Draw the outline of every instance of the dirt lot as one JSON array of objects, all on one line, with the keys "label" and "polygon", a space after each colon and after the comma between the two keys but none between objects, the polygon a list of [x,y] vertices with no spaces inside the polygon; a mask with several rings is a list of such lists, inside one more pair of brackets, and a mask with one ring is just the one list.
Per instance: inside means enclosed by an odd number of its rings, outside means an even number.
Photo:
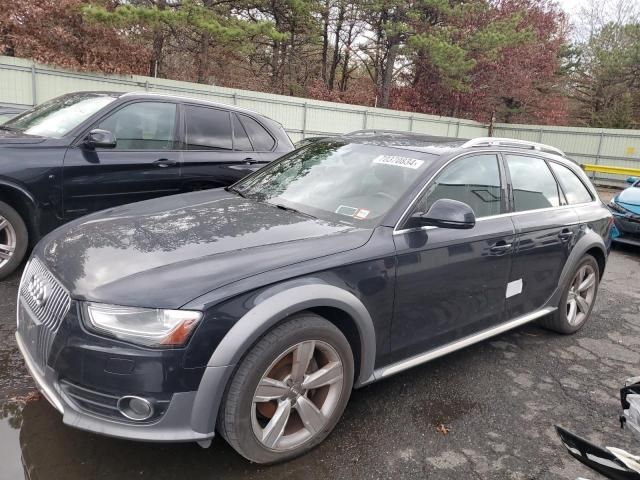
[{"label": "dirt lot", "polygon": [[[637,453],[640,448],[627,431],[620,431],[618,390],[625,377],[640,374],[640,249],[613,250],[590,323],[575,336],[560,336],[529,325],[354,392],[346,413],[334,433],[318,448],[303,458],[275,467],[260,467],[247,463],[218,438],[207,451],[193,445],[151,445],[105,438],[64,427],[59,414],[42,399],[24,402],[33,386],[15,346],[15,303],[18,275],[0,285],[0,479],[24,479],[23,462],[32,479],[217,479],[256,478],[355,479],[399,478],[468,479],[514,479],[599,478],[570,458],[560,446],[552,426],[559,423],[600,444],[618,446]],[[450,432],[440,433],[438,426],[445,425]]]}]

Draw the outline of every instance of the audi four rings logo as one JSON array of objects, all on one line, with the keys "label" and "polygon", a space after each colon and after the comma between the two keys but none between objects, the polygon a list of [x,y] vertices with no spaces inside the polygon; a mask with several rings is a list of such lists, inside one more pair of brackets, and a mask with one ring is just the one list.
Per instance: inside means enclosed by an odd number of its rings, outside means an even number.
[{"label": "audi four rings logo", "polygon": [[35,273],[31,278],[28,284],[27,289],[29,293],[35,302],[39,307],[43,307],[45,305],[48,295],[48,288],[45,282]]}]

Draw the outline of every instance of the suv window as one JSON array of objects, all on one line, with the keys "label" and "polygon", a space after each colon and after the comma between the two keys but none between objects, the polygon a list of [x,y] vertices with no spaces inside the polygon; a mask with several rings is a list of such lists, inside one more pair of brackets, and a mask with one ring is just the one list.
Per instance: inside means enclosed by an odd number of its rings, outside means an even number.
[{"label": "suv window", "polygon": [[524,211],[545,208],[560,206],[560,196],[558,186],[553,176],[546,163],[543,159],[529,156],[507,155],[506,158],[510,174],[513,189],[514,211]]},{"label": "suv window", "polygon": [[155,102],[136,102],[121,108],[99,123],[96,128],[108,130],[115,135],[117,141],[116,150],[170,150],[174,148],[176,117],[176,104]]},{"label": "suv window", "polygon": [[426,212],[436,200],[446,198],[460,201],[469,205],[473,210],[477,218],[495,215],[502,213],[502,205],[501,184],[498,160],[496,155],[487,154],[470,156],[456,160],[444,169],[427,191],[425,195],[418,204],[417,210]]},{"label": "suv window", "polygon": [[234,150],[243,151],[252,151],[253,149],[252,145],[245,129],[239,120],[236,114],[233,114],[234,141],[233,146]]},{"label": "suv window", "polygon": [[550,165],[558,180],[563,190],[568,203],[571,204],[587,203],[593,201],[593,198],[591,194],[575,173],[565,166],[550,161]]},{"label": "suv window", "polygon": [[243,124],[256,151],[271,151],[275,145],[275,141],[267,131],[254,119],[245,115],[240,115],[242,124]]},{"label": "suv window", "polygon": [[231,127],[230,112],[213,108],[190,105],[185,105],[186,141],[186,150],[232,150],[232,132]]}]

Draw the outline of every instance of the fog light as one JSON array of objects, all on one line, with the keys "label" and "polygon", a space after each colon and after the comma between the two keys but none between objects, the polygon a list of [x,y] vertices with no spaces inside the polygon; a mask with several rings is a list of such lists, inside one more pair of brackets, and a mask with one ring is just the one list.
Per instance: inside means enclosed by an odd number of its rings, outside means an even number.
[{"label": "fog light", "polygon": [[154,411],[153,404],[149,401],[143,398],[135,396],[126,396],[121,398],[120,398],[117,405],[119,410],[122,415],[131,420],[138,421],[143,421],[148,419],[153,415]]}]

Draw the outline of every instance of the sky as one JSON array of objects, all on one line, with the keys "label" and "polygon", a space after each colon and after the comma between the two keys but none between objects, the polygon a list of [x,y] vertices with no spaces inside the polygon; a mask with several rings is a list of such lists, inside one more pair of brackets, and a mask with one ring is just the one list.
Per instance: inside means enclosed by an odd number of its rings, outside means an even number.
[{"label": "sky", "polygon": [[587,1],[585,0],[558,0],[559,4],[567,14],[571,17],[577,14],[581,6],[586,5]]}]

